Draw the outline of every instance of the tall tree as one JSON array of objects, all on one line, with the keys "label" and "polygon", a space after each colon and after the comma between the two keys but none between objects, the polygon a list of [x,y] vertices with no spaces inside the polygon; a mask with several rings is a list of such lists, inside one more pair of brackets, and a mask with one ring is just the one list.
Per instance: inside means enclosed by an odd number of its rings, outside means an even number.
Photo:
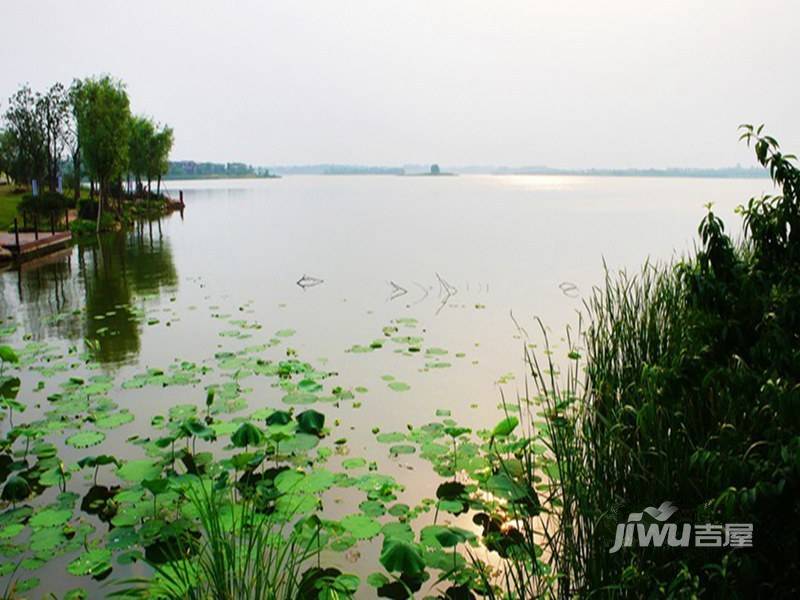
[{"label": "tall tree", "polygon": [[29,182],[34,179],[41,179],[47,170],[47,154],[46,134],[40,104],[28,85],[19,89],[9,100],[9,105],[5,114],[7,129],[11,137],[14,154],[9,160],[10,173],[13,179],[18,182]]},{"label": "tall tree", "polygon": [[2,129],[4,130],[0,130],[0,171],[5,177],[7,184],[12,180],[11,171],[11,162],[16,153],[14,146],[14,141],[11,134],[8,130]]},{"label": "tall tree", "polygon": [[112,181],[121,174],[127,165],[131,116],[129,99],[123,83],[106,76],[99,79],[86,79],[81,86],[82,101],[78,105],[78,132],[82,153],[88,169],[91,174],[99,183],[100,198],[97,216],[97,230],[99,232],[102,209],[107,203],[109,186]]},{"label": "tall tree", "polygon": [[151,151],[149,155],[148,168],[148,179],[157,178],[157,195],[160,195],[161,177],[166,174],[169,166],[168,161],[173,144],[174,137],[172,128],[165,126],[156,133],[151,141]]},{"label": "tall tree", "polygon": [[78,115],[83,109],[81,105],[86,100],[86,96],[83,91],[83,82],[80,80],[74,80],[68,92],[72,115],[70,121],[71,129],[67,139],[67,146],[72,162],[74,194],[76,206],[80,199],[81,193],[81,180],[82,176],[81,153],[80,137],[78,133]]},{"label": "tall tree", "polygon": [[149,154],[152,143],[152,139],[155,135],[155,127],[153,123],[149,118],[137,115],[132,118],[131,123],[131,132],[129,140],[129,172],[134,176],[136,183],[136,188],[138,193],[142,193],[142,177],[148,173]]},{"label": "tall tree", "polygon": [[47,152],[47,178],[50,191],[56,191],[60,167],[64,152],[68,142],[71,131],[70,122],[72,116],[70,98],[66,88],[60,83],[56,83],[43,95],[37,95],[37,112],[41,115]]}]

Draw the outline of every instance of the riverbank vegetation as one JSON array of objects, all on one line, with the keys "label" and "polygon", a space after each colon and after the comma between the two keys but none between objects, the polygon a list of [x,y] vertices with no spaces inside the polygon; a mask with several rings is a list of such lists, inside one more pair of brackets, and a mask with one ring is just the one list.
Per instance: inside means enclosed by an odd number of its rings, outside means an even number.
[{"label": "riverbank vegetation", "polygon": [[[742,133],[782,194],[753,199],[740,209],[744,225],[743,239],[733,240],[711,207],[699,227],[700,246],[696,253],[674,265],[646,265],[638,275],[608,274],[605,286],[586,300],[588,323],[584,332],[571,337],[566,366],[549,353],[527,347],[531,392],[508,405],[510,424],[521,427],[521,437],[502,445],[494,435],[482,449],[489,468],[476,469],[459,489],[478,488],[469,499],[492,497],[474,521],[483,527],[483,545],[501,556],[499,591],[490,591],[492,578],[481,575],[472,589],[496,598],[649,597],[796,597],[800,590],[795,576],[799,563],[797,495],[800,484],[800,343],[800,174],[790,155],[783,155],[776,140],[747,125]],[[613,550],[618,526],[667,501],[678,509],[672,521],[706,529],[705,545],[695,537],[678,546],[646,547],[635,534],[625,548]],[[472,567],[480,575],[496,562],[473,560]],[[662,520],[645,521],[643,527],[656,528]],[[753,532],[743,543],[736,530]],[[462,570],[455,579],[470,580]]]},{"label": "riverbank vegetation", "polygon": [[[288,346],[295,330],[283,329],[262,340],[211,349],[212,355],[196,362],[180,359],[116,377],[101,370],[97,349],[109,332],[106,318],[122,313],[126,324],[169,325],[170,309],[127,298],[109,301],[107,313],[93,316],[94,332],[83,346],[58,347],[20,335],[0,348],[0,391],[3,426],[0,453],[3,511],[0,515],[0,574],[9,582],[5,597],[24,597],[39,586],[38,569],[64,567],[75,583],[65,597],[81,598],[100,593],[125,598],[410,598],[484,598],[795,597],[798,593],[797,493],[800,486],[800,269],[800,170],[760,128],[744,127],[743,136],[780,189],[780,196],[755,198],[742,208],[744,236],[733,238],[710,207],[699,227],[699,249],[674,265],[645,265],[637,275],[608,273],[606,284],[587,299],[584,324],[567,335],[565,346],[550,345],[546,327],[536,336],[519,327],[529,373],[516,397],[503,396],[498,419],[477,430],[465,427],[445,408],[435,409],[435,420],[372,433],[387,455],[359,456],[349,445],[340,407],[355,407],[369,391]],[[411,317],[388,322],[373,340],[349,348],[355,356],[379,351],[402,357],[427,376],[441,376],[458,356],[426,342],[426,329]],[[669,523],[719,527],[719,545],[641,546],[635,542],[612,552],[619,526],[640,512],[643,526],[659,526],[644,509],[670,502],[677,508]],[[402,482],[380,470],[384,458],[421,457],[440,479],[422,501],[404,503]],[[209,312],[224,325],[223,340],[249,340],[262,326],[214,304]],[[351,554],[368,543],[375,553],[374,571],[364,577],[342,571],[337,554]],[[176,385],[189,390],[195,402],[146,409],[145,399]],[[277,396],[273,406],[250,407],[245,397],[254,390]],[[729,534],[724,525],[752,526],[752,547]],[[412,394],[409,384],[385,374],[381,379],[391,393]],[[130,577],[133,564],[149,569],[144,579]],[[10,324],[0,332],[5,339],[16,333]]]},{"label": "riverbank vegetation", "polygon": [[[74,81],[69,88],[58,82],[44,93],[35,92],[27,86],[21,87],[8,101],[0,134],[0,169],[17,195],[21,190],[24,195],[18,201],[26,216],[62,217],[65,210],[77,209],[79,219],[95,221],[95,232],[127,222],[126,215],[143,212],[141,201],[146,200],[150,209],[157,200],[161,205],[155,214],[169,210],[167,199],[161,195],[161,179],[167,172],[169,154],[173,144],[172,128],[157,125],[149,117],[132,115],[125,84],[107,76]],[[13,198],[9,197],[4,210],[12,213]],[[78,222],[75,231],[85,231],[89,226]],[[103,219],[103,211],[111,212],[111,219]],[[39,189],[35,194],[32,189],[34,180]],[[84,188],[84,182],[88,182],[88,198]],[[152,181],[156,181],[156,191],[152,190]],[[6,216],[1,224],[8,226]]]}]

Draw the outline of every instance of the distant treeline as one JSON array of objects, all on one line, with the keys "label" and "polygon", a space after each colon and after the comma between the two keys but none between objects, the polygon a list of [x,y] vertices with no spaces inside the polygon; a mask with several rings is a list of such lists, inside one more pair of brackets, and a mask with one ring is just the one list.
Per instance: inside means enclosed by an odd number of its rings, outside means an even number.
[{"label": "distant treeline", "polygon": [[268,177],[273,177],[268,168],[256,167],[242,163],[235,162],[231,163],[221,163],[186,161],[169,161],[166,179],[219,178]]},{"label": "distant treeline", "polygon": [[317,174],[328,175],[401,175],[405,174],[405,169],[398,167],[372,166],[339,164],[314,164],[310,165],[300,165],[273,167],[274,173],[289,175],[313,175]]},{"label": "distant treeline", "polygon": [[526,167],[484,166],[453,167],[450,171],[466,174],[527,175],[601,176],[628,177],[683,177],[706,178],[767,178],[769,174],[755,167],[745,168],[739,166],[722,168],[673,168],[655,169],[560,169],[541,166]]},{"label": "distant treeline", "polygon": [[519,167],[484,165],[479,165],[448,167],[436,173],[432,170],[439,165],[407,164],[401,167],[340,164],[318,164],[263,167],[249,165],[242,163],[220,163],[185,161],[169,162],[169,169],[166,179],[270,177],[285,175],[379,175],[444,174],[525,175],[599,176],[620,177],[679,177],[702,178],[763,178],[768,176],[762,169],[737,166],[722,168],[606,169],[562,169],[543,166],[525,166]]}]

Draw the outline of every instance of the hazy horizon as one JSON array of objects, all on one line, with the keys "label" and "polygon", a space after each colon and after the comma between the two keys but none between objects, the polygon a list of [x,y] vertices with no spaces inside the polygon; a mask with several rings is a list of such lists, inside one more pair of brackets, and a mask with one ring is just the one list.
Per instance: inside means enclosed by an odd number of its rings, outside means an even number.
[{"label": "hazy horizon", "polygon": [[800,6],[784,0],[767,4],[753,1],[643,4],[629,0],[600,3],[512,1],[497,5],[476,2],[398,3],[343,2],[263,3],[248,0],[231,6],[207,1],[137,2],[87,0],[76,6],[48,0],[5,5],[6,38],[0,49],[0,112],[5,110],[6,100],[23,82],[41,90],[53,83],[106,72],[126,82],[134,112],[147,114],[175,128],[173,159],[280,166],[318,164],[399,165],[408,164],[542,166],[571,169],[710,168],[753,165],[752,151],[737,141],[737,124],[762,121],[788,152],[800,151],[800,120],[793,105],[797,94],[793,47]]}]

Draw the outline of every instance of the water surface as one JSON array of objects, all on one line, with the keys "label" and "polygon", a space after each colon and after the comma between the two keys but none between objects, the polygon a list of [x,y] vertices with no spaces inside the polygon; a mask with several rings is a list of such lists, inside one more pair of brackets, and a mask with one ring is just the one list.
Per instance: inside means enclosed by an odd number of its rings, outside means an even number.
[{"label": "water surface", "polygon": [[[402,501],[411,504],[432,494],[439,479],[426,463],[405,456],[391,457],[371,432],[404,430],[436,419],[436,410],[448,410],[458,422],[474,428],[489,427],[498,419],[499,382],[511,396],[523,388],[522,338],[516,324],[533,333],[537,316],[548,326],[556,347],[567,325],[575,323],[582,297],[603,279],[604,267],[635,269],[645,260],[674,261],[692,248],[705,203],[712,202],[734,232],[740,227],[734,208],[752,196],[771,191],[768,180],[731,180],[526,176],[472,176],[436,178],[299,176],[272,180],[170,182],[170,191],[184,190],[186,211],[132,230],[91,240],[0,274],[0,305],[6,343],[42,342],[63,349],[87,349],[102,371],[122,381],[148,368],[166,369],[180,360],[213,366],[215,353],[268,343],[270,358],[286,357],[287,350],[334,373],[330,385],[366,388],[356,402],[324,407],[335,437],[348,439],[343,453],[377,461],[379,470],[393,475],[406,486]],[[103,452],[131,453],[126,437],[148,435],[150,419],[177,404],[203,404],[205,393],[199,384],[142,390],[116,389],[109,395],[137,417],[105,440]],[[409,353],[405,344],[359,353],[397,319],[416,319],[416,325],[399,334],[423,338],[421,354]],[[263,407],[283,408],[280,391],[261,382],[246,385],[246,414]],[[18,398],[31,408],[24,418],[35,418],[43,396],[56,388],[50,382],[37,392],[29,378]],[[375,569],[375,557],[361,548],[362,556],[333,557],[344,569],[366,574]],[[43,582],[36,594],[59,589],[65,561],[55,561],[38,572]],[[334,515],[353,511],[344,495],[329,508]],[[389,376],[410,386],[406,392],[392,390]],[[65,447],[64,457],[75,461],[86,453]],[[77,362],[69,375],[91,375]],[[448,351],[425,356],[429,348]]]}]

